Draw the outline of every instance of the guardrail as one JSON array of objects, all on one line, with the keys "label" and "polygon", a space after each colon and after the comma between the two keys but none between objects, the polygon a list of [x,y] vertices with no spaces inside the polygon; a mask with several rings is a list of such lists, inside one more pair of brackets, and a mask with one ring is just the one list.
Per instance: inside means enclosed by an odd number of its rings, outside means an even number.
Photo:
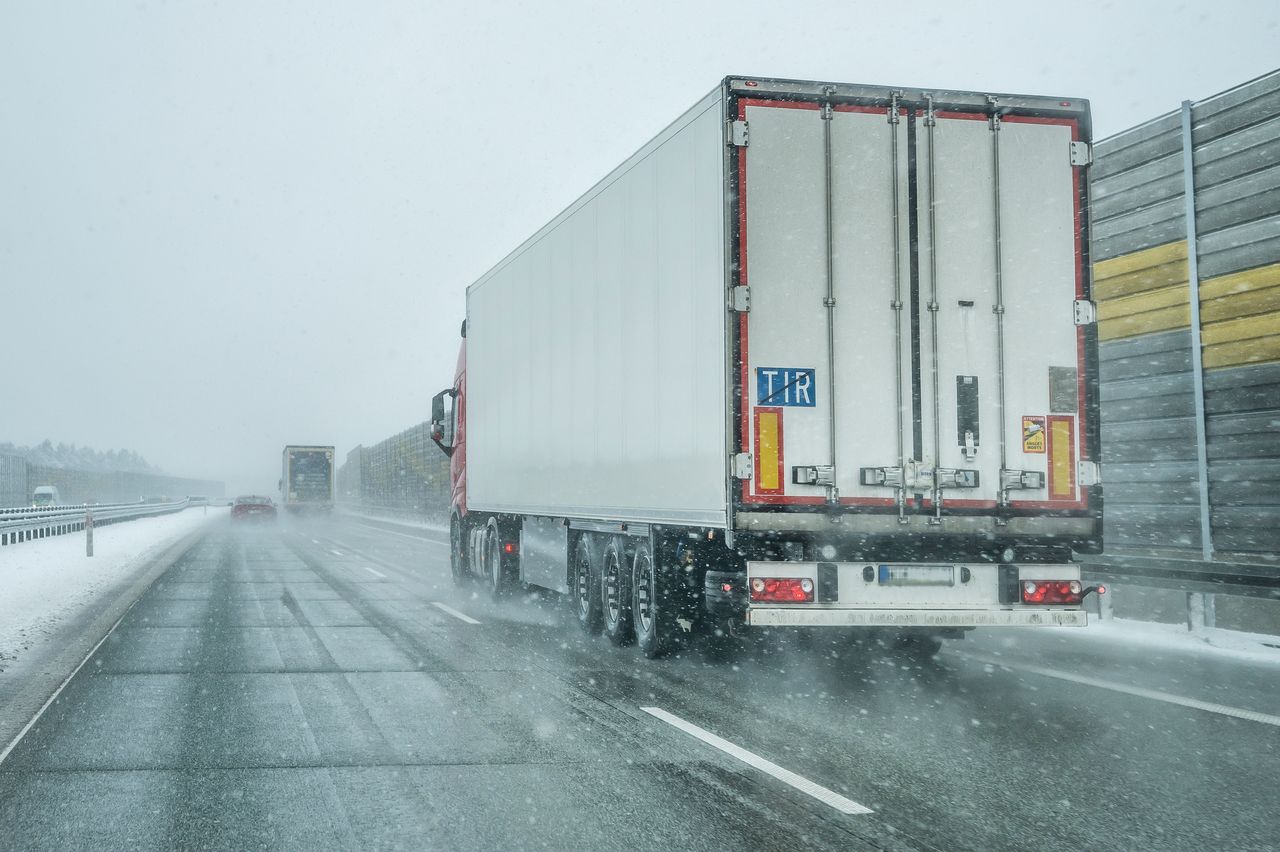
[{"label": "guardrail", "polygon": [[1280,559],[1260,554],[1215,555],[1211,560],[1198,559],[1199,553],[1194,554],[1169,548],[1113,548],[1102,554],[1078,557],[1082,567],[1090,576],[1110,582],[1197,593],[1224,594],[1280,600]]},{"label": "guardrail", "polygon": [[160,503],[137,502],[133,503],[0,509],[0,546],[85,530],[86,523],[91,517],[93,526],[173,513],[187,508],[191,501],[184,499],[180,501]]}]

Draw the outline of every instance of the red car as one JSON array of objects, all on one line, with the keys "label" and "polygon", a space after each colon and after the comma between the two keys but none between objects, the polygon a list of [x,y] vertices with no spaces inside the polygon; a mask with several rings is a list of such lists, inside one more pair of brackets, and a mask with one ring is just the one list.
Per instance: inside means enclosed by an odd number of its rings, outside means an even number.
[{"label": "red car", "polygon": [[231,510],[231,520],[236,521],[256,520],[265,521],[275,521],[277,513],[276,506],[269,497],[252,495],[242,495],[236,498]]}]

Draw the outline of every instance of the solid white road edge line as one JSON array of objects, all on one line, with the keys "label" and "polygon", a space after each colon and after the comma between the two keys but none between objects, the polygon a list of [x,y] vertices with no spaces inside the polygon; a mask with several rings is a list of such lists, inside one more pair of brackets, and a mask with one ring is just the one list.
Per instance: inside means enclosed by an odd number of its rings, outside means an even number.
[{"label": "solid white road edge line", "polygon": [[698,726],[657,707],[640,707],[639,709],[749,765],[828,805],[845,814],[857,815],[874,813],[872,810],[816,783],[802,777],[732,743]]},{"label": "solid white road edge line", "polygon": [[37,723],[47,709],[59,696],[63,690],[120,624],[133,608],[132,603],[119,618],[50,696],[10,743],[0,753],[0,767],[7,758],[33,726]]},{"label": "solid white road edge line", "polygon": [[481,622],[441,602],[432,602],[434,606],[452,616],[466,623],[478,625]]},{"label": "solid white road edge line", "polygon": [[966,652],[957,652],[957,654],[982,663],[1009,669],[1023,671],[1061,680],[1108,690],[1226,716],[1280,727],[1280,716],[1188,698],[1155,690],[1132,686],[1037,666],[1012,663]]},{"label": "solid white road edge line", "polygon": [[385,579],[386,575],[370,567],[361,564],[361,568],[377,577]]}]

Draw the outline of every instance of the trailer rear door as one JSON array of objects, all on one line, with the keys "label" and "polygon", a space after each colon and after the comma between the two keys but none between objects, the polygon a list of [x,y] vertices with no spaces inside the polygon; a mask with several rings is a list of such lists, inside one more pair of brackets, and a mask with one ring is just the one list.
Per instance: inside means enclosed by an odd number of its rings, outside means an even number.
[{"label": "trailer rear door", "polygon": [[1075,120],[990,111],[936,111],[931,101],[877,105],[741,99],[737,119],[746,122],[748,145],[739,149],[739,281],[750,288],[750,309],[739,316],[741,446],[752,455],[754,469],[741,494],[743,505],[838,505],[906,514],[1015,508],[1085,508],[1077,471],[1084,421],[1083,338],[1073,310],[1083,291],[1079,169],[1072,162]]}]

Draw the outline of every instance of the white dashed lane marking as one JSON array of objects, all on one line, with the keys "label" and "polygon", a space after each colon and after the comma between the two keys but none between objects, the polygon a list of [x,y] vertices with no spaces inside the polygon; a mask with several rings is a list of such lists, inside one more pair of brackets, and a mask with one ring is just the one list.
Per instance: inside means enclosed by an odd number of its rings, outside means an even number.
[{"label": "white dashed lane marking", "polygon": [[433,602],[434,606],[452,616],[468,624],[480,624],[481,622],[441,602]]},{"label": "white dashed lane marking", "polygon": [[843,813],[852,815],[871,814],[872,810],[837,793],[767,760],[696,725],[657,707],[640,707],[642,711],[767,774]]}]

